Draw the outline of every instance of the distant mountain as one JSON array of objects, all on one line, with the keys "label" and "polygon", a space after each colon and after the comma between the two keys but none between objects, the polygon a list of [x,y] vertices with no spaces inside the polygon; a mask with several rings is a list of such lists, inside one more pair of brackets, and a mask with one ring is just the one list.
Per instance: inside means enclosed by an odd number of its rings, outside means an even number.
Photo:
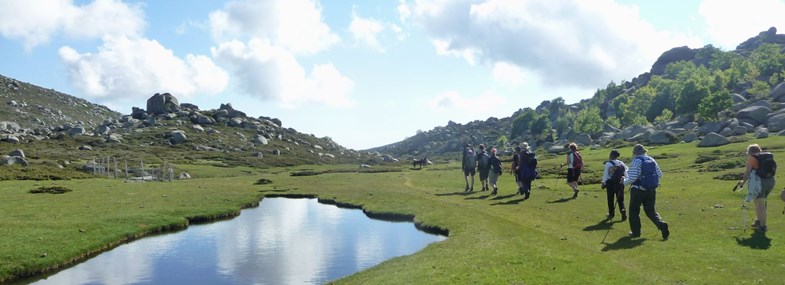
[{"label": "distant mountain", "polygon": [[723,51],[710,45],[699,48],[677,47],[663,53],[653,64],[651,70],[628,81],[612,82],[596,91],[594,95],[577,103],[568,105],[560,98],[544,101],[536,108],[522,108],[508,117],[474,121],[463,125],[452,122],[425,132],[420,132],[399,142],[368,150],[393,157],[422,156],[431,157],[458,153],[466,143],[476,145],[481,143],[508,150],[522,141],[558,153],[566,142],[577,142],[585,146],[595,146],[639,143],[654,144],[700,141],[700,146],[722,145],[737,136],[766,137],[772,131],[784,136],[785,123],[785,69],[785,36],[772,27],[740,44],[732,51]]}]

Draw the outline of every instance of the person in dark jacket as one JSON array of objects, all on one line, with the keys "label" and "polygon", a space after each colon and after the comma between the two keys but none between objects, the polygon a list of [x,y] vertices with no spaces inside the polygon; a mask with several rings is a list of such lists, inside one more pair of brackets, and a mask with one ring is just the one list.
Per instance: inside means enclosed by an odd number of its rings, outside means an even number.
[{"label": "person in dark jacket", "polygon": [[512,158],[510,172],[514,177],[516,182],[517,188],[517,192],[515,193],[521,193],[523,185],[521,179],[520,181],[519,176],[517,173],[518,171],[519,155],[522,150],[521,146],[516,146]]},{"label": "person in dark jacket", "polygon": [[493,189],[491,195],[496,195],[498,190],[497,182],[499,177],[502,173],[502,162],[499,158],[497,154],[497,149],[492,147],[491,151],[490,164],[489,178],[489,182]]},{"label": "person in dark jacket", "polygon": [[618,204],[621,215],[621,220],[626,222],[627,216],[624,204],[624,179],[627,175],[627,166],[619,159],[620,155],[619,151],[614,149],[609,153],[609,160],[605,162],[605,167],[602,180],[602,188],[606,189],[607,195],[608,211],[607,218],[612,219],[615,215],[615,205]]},{"label": "person in dark jacket", "polygon": [[521,146],[521,152],[519,153],[518,172],[518,178],[522,186],[517,194],[525,195],[524,199],[528,199],[531,194],[531,187],[532,181],[537,177],[536,168],[536,156],[534,152],[532,152],[527,142],[523,142]]},{"label": "person in dark jacket", "polygon": [[488,177],[490,169],[490,155],[486,152],[484,144],[479,144],[479,151],[476,156],[477,166],[477,172],[479,173],[479,177],[482,188],[481,192],[482,191],[489,190],[488,181]]},{"label": "person in dark jacket", "polygon": [[669,225],[663,221],[656,209],[656,190],[659,186],[659,180],[663,174],[660,168],[654,159],[646,154],[647,151],[642,144],[636,144],[633,149],[633,158],[629,168],[628,175],[624,181],[624,185],[631,185],[630,190],[629,220],[631,232],[629,233],[630,237],[641,237],[640,207],[643,206],[645,214],[657,227],[661,232],[663,240],[667,240],[670,234]]}]

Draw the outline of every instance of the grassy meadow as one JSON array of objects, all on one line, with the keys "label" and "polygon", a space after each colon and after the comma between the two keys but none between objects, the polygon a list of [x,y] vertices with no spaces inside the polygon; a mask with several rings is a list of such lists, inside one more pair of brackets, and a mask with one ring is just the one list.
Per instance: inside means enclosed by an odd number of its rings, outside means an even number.
[{"label": "grassy meadow", "polygon": [[[533,193],[529,201],[517,196],[513,177],[507,173],[501,176],[499,195],[490,197],[490,192],[465,193],[458,157],[449,162],[439,161],[420,170],[406,164],[376,172],[358,173],[355,165],[330,166],[318,165],[262,169],[238,167],[216,167],[209,164],[178,165],[178,171],[189,171],[196,179],[168,182],[129,183],[110,179],[88,179],[28,181],[0,181],[0,211],[6,215],[0,222],[0,280],[7,280],[76,262],[120,243],[158,232],[185,228],[189,222],[222,218],[238,214],[241,208],[255,206],[263,195],[305,195],[344,204],[361,206],[372,215],[411,215],[420,226],[449,230],[448,240],[430,245],[417,254],[391,259],[377,266],[334,282],[353,284],[454,284],[458,283],[511,284],[781,284],[785,268],[785,216],[779,194],[784,185],[782,171],[776,176],[780,180],[769,200],[769,231],[764,235],[754,233],[749,227],[744,231],[741,193],[730,192],[742,172],[746,146],[753,141],[774,152],[781,165],[785,165],[785,139],[772,138],[735,143],[717,148],[698,148],[695,143],[650,147],[649,154],[655,157],[665,173],[658,195],[657,210],[670,225],[671,238],[664,242],[655,226],[642,214],[642,238],[627,238],[629,226],[617,218],[605,221],[607,209],[604,190],[599,187],[603,161],[607,159],[608,149],[582,151],[586,166],[580,196],[575,200],[556,166],[564,160],[563,156],[540,153],[541,179],[535,180]],[[30,194],[30,190],[53,186],[74,190],[63,194]],[[631,147],[622,147],[622,160],[629,162]],[[751,204],[746,223],[751,224],[755,215]],[[270,184],[256,184],[261,179],[271,180]],[[291,176],[294,172],[316,174]]]}]

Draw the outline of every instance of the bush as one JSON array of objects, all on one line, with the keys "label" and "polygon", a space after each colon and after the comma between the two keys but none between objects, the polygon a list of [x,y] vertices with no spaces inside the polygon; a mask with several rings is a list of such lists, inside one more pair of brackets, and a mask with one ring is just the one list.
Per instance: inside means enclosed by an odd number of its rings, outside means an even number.
[{"label": "bush", "polygon": [[57,186],[53,186],[51,187],[40,187],[36,189],[30,190],[29,193],[37,194],[40,193],[59,194],[68,193],[66,192],[70,192],[74,191],[70,189],[65,187]]}]

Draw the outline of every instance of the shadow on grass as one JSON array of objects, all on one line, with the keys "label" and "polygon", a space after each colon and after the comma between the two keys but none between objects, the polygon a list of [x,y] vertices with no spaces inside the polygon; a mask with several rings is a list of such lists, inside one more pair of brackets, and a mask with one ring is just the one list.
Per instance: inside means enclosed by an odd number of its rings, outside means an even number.
[{"label": "shadow on grass", "polygon": [[437,196],[466,196],[474,193],[476,192],[462,191],[461,191],[459,192],[444,193],[440,193],[434,194]]},{"label": "shadow on grass", "polygon": [[495,197],[492,199],[490,200],[500,200],[510,198],[516,196],[516,194],[510,194],[508,195],[504,195]]},{"label": "shadow on grass", "polygon": [[754,231],[750,237],[736,237],[737,244],[741,246],[749,247],[752,249],[757,249],[766,250],[771,247],[771,239],[765,236],[765,232]]},{"label": "shadow on grass", "polygon": [[492,195],[488,194],[487,195],[472,197],[468,197],[464,199],[466,200],[483,200],[488,198]]},{"label": "shadow on grass", "polygon": [[611,221],[610,219],[606,218],[594,225],[588,226],[583,229],[585,231],[597,231],[608,230],[612,228],[614,224],[619,223],[621,223],[621,221]]},{"label": "shadow on grass", "polygon": [[604,243],[605,247],[601,251],[605,252],[613,250],[631,249],[636,247],[642,245],[646,239],[642,238],[636,238],[634,239],[628,236],[625,236],[613,243],[608,244]]},{"label": "shadow on grass", "polygon": [[492,206],[501,205],[516,205],[523,201],[527,200],[523,198],[519,198],[521,199],[516,199],[504,202],[498,202],[491,204]]},{"label": "shadow on grass", "polygon": [[574,200],[571,196],[569,197],[567,197],[561,198],[557,200],[551,201],[547,201],[547,203],[563,203]]}]

